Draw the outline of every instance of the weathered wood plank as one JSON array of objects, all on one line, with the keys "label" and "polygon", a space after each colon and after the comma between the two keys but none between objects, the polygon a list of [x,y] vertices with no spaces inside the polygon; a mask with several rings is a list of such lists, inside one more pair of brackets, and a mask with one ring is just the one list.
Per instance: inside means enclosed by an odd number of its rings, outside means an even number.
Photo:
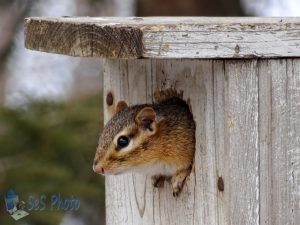
[{"label": "weathered wood plank", "polygon": [[229,183],[228,176],[229,173],[228,168],[228,163],[227,158],[223,160],[223,157],[228,154],[228,150],[226,146],[228,146],[228,138],[226,134],[228,128],[227,117],[225,109],[225,105],[227,105],[224,99],[228,99],[228,89],[225,81],[229,79],[225,75],[225,61],[221,60],[213,62],[214,92],[213,98],[214,108],[214,126],[215,148],[216,156],[215,160],[216,174],[216,184],[217,206],[217,210],[218,222],[215,224],[222,224],[226,225],[230,224],[230,213],[229,204],[230,200],[229,193],[229,189],[227,183]]},{"label": "weathered wood plank", "polygon": [[[213,99],[214,91],[213,60],[202,60],[200,61],[192,61],[194,66],[189,68],[187,61],[184,66],[184,71],[192,71],[192,76],[191,80],[187,86],[189,90],[187,97],[191,98],[192,109],[195,121],[196,121],[196,148],[197,150],[195,156],[195,186],[194,219],[193,224],[218,224],[217,205],[217,201],[216,168],[215,160],[216,154],[215,148],[214,123],[214,110]],[[194,90],[198,90],[196,95]],[[176,64],[179,68],[181,65]]]},{"label": "weathered wood plank", "polygon": [[214,94],[214,118],[216,149],[216,161],[217,177],[216,181],[219,189],[218,198],[218,224],[259,224],[259,180],[258,117],[258,81],[256,69],[256,60],[237,60],[235,61],[216,61],[214,65]]},{"label": "weathered wood plank", "polygon": [[[131,208],[131,203],[128,199],[131,192],[128,188],[128,179],[129,175],[125,176],[119,176],[118,178],[112,177],[107,177],[105,182],[106,202],[106,224],[124,224],[131,220],[131,214],[128,213],[128,208]],[[105,108],[104,113],[104,122],[106,123],[110,118],[109,114],[110,108],[115,106],[117,104],[116,101],[117,99],[121,99],[122,94],[120,90],[121,90],[121,76],[119,76],[120,61],[114,60],[105,61],[104,66],[103,82],[104,92],[105,93],[103,102],[106,103],[106,97],[108,93],[112,93],[113,99],[113,104],[110,106],[104,104]],[[119,74],[112,77],[111,74]]]},{"label": "weathered wood plank", "polygon": [[[195,163],[195,173],[191,174],[179,198],[174,198],[171,193],[171,187],[167,182],[163,189],[156,189],[151,186],[150,179],[142,175],[125,175],[112,177],[108,176],[106,181],[107,223],[112,225],[117,224],[234,224],[248,225],[259,224],[259,160],[258,137],[258,82],[256,60],[237,61],[207,60],[106,60],[104,79],[104,94],[111,90],[117,100],[123,99],[132,104],[151,102],[154,90],[172,87],[184,91],[184,98],[191,98],[191,104],[197,127],[196,132],[197,137]],[[221,184],[217,182],[221,176],[224,183],[223,190]]]},{"label": "weathered wood plank", "polygon": [[260,109],[259,113],[260,117],[260,198],[261,212],[260,216],[261,224],[272,225],[278,225],[282,224],[295,225],[299,223],[300,219],[300,60],[283,60],[270,60],[261,62],[259,66],[259,89]]},{"label": "weathered wood plank", "polygon": [[[286,73],[287,77],[287,101],[288,105],[287,110],[287,124],[288,130],[287,137],[289,141],[287,144],[286,155],[286,183],[285,210],[282,214],[290,216],[284,218],[287,220],[287,224],[296,225],[300,220],[300,59],[293,59],[291,60],[286,60],[287,65],[287,69]],[[284,147],[280,150],[283,151]]]},{"label": "weathered wood plank", "polygon": [[[139,63],[135,60],[121,60],[124,66],[120,66],[119,68],[121,75],[121,92],[124,99],[129,105],[146,103],[151,101],[148,96],[147,77],[151,77],[151,62],[148,60],[139,60]],[[128,222],[127,224],[141,224],[145,223],[144,221],[153,221],[153,188],[151,184],[151,179],[146,176],[137,174],[131,174],[129,175],[125,175],[127,178],[128,185],[131,191],[129,194],[130,198],[126,201],[131,201],[131,210],[132,222]]]},{"label": "weathered wood plank", "polygon": [[[107,193],[106,197],[107,207],[107,224],[114,224],[192,224],[194,209],[194,181],[195,179],[193,175],[188,179],[187,184],[179,198],[175,199],[172,195],[172,189],[170,184],[166,183],[164,188],[160,189],[153,188],[150,179],[146,176],[134,174],[126,175],[112,177],[107,177],[106,183]],[[181,71],[174,73],[174,62],[170,64],[168,61],[130,60],[106,60],[105,78],[105,88],[104,92],[107,93],[113,89],[116,100],[125,100],[130,104],[135,104],[148,102],[152,102],[153,92],[157,89],[161,89],[175,85],[181,88],[189,85],[184,82],[179,82]],[[111,76],[107,73],[114,73],[116,76]],[[164,74],[163,79],[160,79],[162,73]],[[115,214],[116,209],[120,215]],[[114,192],[122,193],[121,196]],[[106,115],[108,111],[106,108]],[[122,210],[117,209],[122,208]]]},{"label": "weathered wood plank", "polygon": [[186,17],[175,18],[165,17],[148,18],[31,18],[25,19],[25,46],[30,49],[74,56],[82,56],[116,58],[261,58],[294,57],[300,57],[300,18],[228,18]]},{"label": "weathered wood plank", "polygon": [[259,129],[260,167],[260,207],[260,225],[273,225],[272,210],[272,179],[270,176],[272,173],[271,145],[271,134],[272,130],[271,123],[271,115],[272,103],[271,99],[272,93],[271,80],[273,71],[270,68],[270,64],[273,63],[277,64],[276,61],[263,60],[258,62],[259,72]]},{"label": "weathered wood plank", "polygon": [[[193,219],[195,214],[194,209],[195,211],[195,175],[191,174],[186,181],[186,185],[178,198],[175,198],[170,194],[172,189],[170,184],[165,184],[165,188],[156,190],[156,194],[153,201],[157,203],[154,213],[154,224],[160,224],[162,225],[167,224],[171,225],[176,224],[176,225],[185,224],[193,224]],[[194,68],[197,63],[184,60],[152,60],[152,84],[149,83],[149,89],[152,90],[152,94],[155,90],[162,90],[171,87],[184,91],[184,97],[191,96],[192,92],[192,88],[188,88],[192,83],[194,77]],[[181,79],[183,74],[186,79]]]},{"label": "weathered wood plank", "polygon": [[130,27],[120,27],[116,29],[108,25],[100,26],[94,23],[82,23],[62,22],[65,20],[60,21],[39,19],[27,19],[25,22],[25,46],[30,49],[73,56],[103,57],[112,58],[139,58],[142,54],[142,41],[141,43],[142,32],[138,29]]}]

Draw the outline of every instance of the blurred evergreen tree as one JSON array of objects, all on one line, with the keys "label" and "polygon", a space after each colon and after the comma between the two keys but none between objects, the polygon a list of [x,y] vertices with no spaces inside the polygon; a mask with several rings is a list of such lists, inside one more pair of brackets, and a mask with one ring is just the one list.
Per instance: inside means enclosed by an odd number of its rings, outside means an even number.
[{"label": "blurred evergreen tree", "polygon": [[[64,103],[37,102],[32,104],[25,109],[16,109],[0,108],[0,224],[8,225],[12,224],[47,225],[58,225],[66,212],[50,210],[50,199],[52,194],[60,193],[62,197],[77,197],[82,201],[79,211],[72,212],[75,217],[80,217],[87,225],[104,224],[104,179],[92,172],[92,165],[100,129],[103,124],[101,95],[74,102]],[[32,194],[37,197],[46,194],[46,209],[42,211],[29,211],[30,215],[16,222],[6,213],[4,199],[5,191],[10,187],[14,188],[20,195],[20,200],[25,201],[28,209],[28,196]]]}]

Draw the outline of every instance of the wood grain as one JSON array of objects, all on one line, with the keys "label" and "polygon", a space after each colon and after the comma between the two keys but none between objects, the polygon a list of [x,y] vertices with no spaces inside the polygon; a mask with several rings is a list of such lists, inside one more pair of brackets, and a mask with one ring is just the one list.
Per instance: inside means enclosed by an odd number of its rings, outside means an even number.
[{"label": "wood grain", "polygon": [[260,105],[259,109],[260,121],[260,197],[261,211],[260,218],[261,224],[271,225],[276,224],[282,224],[295,225],[299,223],[300,219],[300,62],[298,59],[292,60],[281,59],[283,60],[268,60],[261,62],[259,74]]},{"label": "wood grain", "polygon": [[[153,188],[149,177],[132,174],[107,177],[106,184],[107,225],[122,224],[192,224],[249,225],[258,224],[279,225],[283,224],[296,225],[300,218],[300,110],[300,59],[246,60],[200,60],[178,59],[168,60],[144,59],[142,60],[106,60],[104,79],[104,93],[112,92],[116,100],[126,100],[130,105],[153,101],[153,91],[170,87],[184,91],[184,97],[191,100],[192,110],[197,127],[196,132],[197,139],[196,143],[195,172],[189,178],[179,198],[173,198],[168,182],[162,189]],[[220,189],[220,178],[223,182],[223,188]],[[105,110],[107,118],[108,106]]]},{"label": "wood grain", "polygon": [[110,58],[139,58],[142,54],[142,41],[141,43],[142,32],[138,29],[131,27],[120,27],[116,29],[108,25],[100,26],[94,23],[73,23],[67,22],[65,23],[61,21],[38,19],[27,19],[25,22],[25,46],[30,49],[73,56],[103,57]]},{"label": "wood grain", "polygon": [[[241,60],[239,61],[226,61],[225,66],[225,86],[224,90],[225,98],[225,121],[220,121],[216,120],[216,124],[221,122],[225,124],[225,133],[220,136],[225,135],[225,144],[220,150],[225,154],[218,154],[218,161],[224,161],[223,165],[218,169],[225,181],[225,185],[224,198],[228,201],[224,208],[228,210],[228,216],[229,224],[259,224],[259,168],[258,129],[258,79],[256,67],[257,60]],[[225,173],[222,175],[223,169]]]},{"label": "wood grain", "polygon": [[300,57],[300,18],[235,18],[189,17],[153,17],[141,18],[137,17],[129,18],[92,18],[88,17],[80,18],[65,17],[63,18],[25,18],[25,46],[29,49],[75,56],[81,56],[115,58],[210,58],[261,58]]}]

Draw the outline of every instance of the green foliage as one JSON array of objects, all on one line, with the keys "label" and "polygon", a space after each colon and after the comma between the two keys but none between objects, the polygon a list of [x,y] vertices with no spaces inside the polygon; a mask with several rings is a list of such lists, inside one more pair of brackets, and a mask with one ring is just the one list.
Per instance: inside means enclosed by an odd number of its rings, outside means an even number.
[{"label": "green foliage", "polygon": [[[80,199],[83,204],[87,205],[96,212],[101,220],[104,221],[104,181],[102,177],[96,175],[92,170],[92,163],[94,156],[100,129],[102,125],[102,105],[101,96],[96,96],[83,100],[62,104],[45,102],[33,103],[25,109],[14,109],[0,108],[0,218],[1,224],[20,224],[25,222],[31,225],[55,225],[59,224],[65,212],[61,211],[54,211],[50,210],[50,198],[52,194],[60,193],[64,197],[76,197]],[[20,195],[20,199],[27,202],[28,208],[28,197],[31,193],[38,197],[43,194],[47,196],[46,200],[47,208],[43,211],[30,211],[30,215],[21,220],[17,223],[6,213],[3,196],[9,187],[13,187]],[[84,213],[81,206],[79,211],[73,213],[77,216]],[[95,224],[90,220],[88,224]],[[96,224],[101,224],[100,220]]]}]

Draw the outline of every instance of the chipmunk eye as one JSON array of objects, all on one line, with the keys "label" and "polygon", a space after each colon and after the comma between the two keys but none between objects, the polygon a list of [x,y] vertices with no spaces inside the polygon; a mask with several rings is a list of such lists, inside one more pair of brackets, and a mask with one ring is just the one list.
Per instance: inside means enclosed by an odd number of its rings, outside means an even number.
[{"label": "chipmunk eye", "polygon": [[126,147],[129,143],[129,138],[126,136],[120,136],[117,141],[117,147],[120,149]]}]

